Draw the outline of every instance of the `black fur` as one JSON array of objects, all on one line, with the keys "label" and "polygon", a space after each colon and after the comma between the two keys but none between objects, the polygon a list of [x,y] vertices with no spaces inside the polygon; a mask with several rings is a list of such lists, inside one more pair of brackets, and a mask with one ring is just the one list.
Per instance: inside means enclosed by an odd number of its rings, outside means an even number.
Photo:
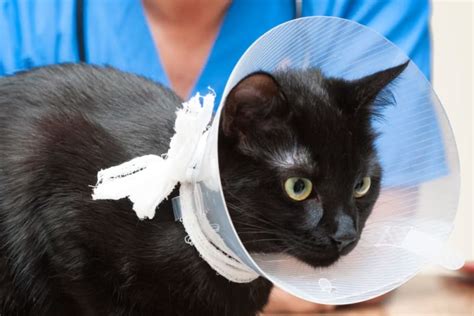
[{"label": "black fur", "polygon": [[[0,312],[1,316],[20,315],[255,315],[266,304],[271,287],[269,282],[260,278],[248,284],[235,284],[216,274],[199,256],[195,249],[184,242],[185,233],[181,223],[172,221],[170,200],[162,204],[153,220],[139,221],[127,200],[113,201],[92,201],[90,185],[96,182],[97,171],[146,154],[161,154],[167,151],[179,98],[171,91],[143,78],[111,69],[80,65],[63,65],[42,68],[0,79]],[[334,223],[338,209],[348,207],[352,215],[360,208],[357,218],[359,234],[378,193],[377,186],[367,198],[357,202],[350,200],[354,184],[361,175],[372,174],[379,184],[380,173],[372,143],[374,136],[369,124],[371,104],[377,93],[398,74],[394,75],[373,92],[363,83],[352,90],[348,88],[352,83],[323,78],[318,72],[298,73],[287,72],[273,75],[260,74],[270,81],[250,92],[247,102],[274,105],[271,111],[250,113],[236,95],[243,84],[237,86],[230,95],[223,120],[219,151],[223,185],[231,214],[241,237],[249,249],[260,251],[286,251],[315,266],[329,264],[338,259],[331,236],[337,228]],[[258,156],[267,157],[273,149],[286,146],[294,140],[310,148],[315,166],[309,172],[307,166],[295,166],[297,172],[312,178],[317,192],[306,202],[297,204],[284,198],[280,182],[294,171],[277,170]],[[263,237],[254,230],[249,230],[250,225],[278,241],[251,242]],[[320,221],[311,220],[311,212],[324,212]],[[239,116],[247,114],[247,125],[239,125]],[[343,107],[353,107],[346,100],[357,100],[351,113]]]},{"label": "black fur", "polygon": [[[382,172],[374,146],[376,135],[371,126],[371,120],[382,104],[376,100],[379,92],[405,69],[406,63],[354,81],[347,81],[335,78],[325,78],[319,70],[291,71],[278,72],[272,75],[264,72],[253,74],[244,79],[232,90],[227,99],[222,120],[219,146],[221,173],[225,197],[238,232],[247,249],[254,252],[286,252],[314,266],[327,266],[354,248],[379,193]],[[312,195],[301,203],[288,198],[282,185],[286,179],[294,176],[309,178],[314,184]],[[297,154],[298,149],[306,149],[306,162],[283,166],[275,163],[275,156],[282,152]],[[364,197],[356,199],[353,195],[354,189],[365,175],[372,177],[372,188]],[[346,238],[352,240],[346,249],[339,249],[340,240]]]}]

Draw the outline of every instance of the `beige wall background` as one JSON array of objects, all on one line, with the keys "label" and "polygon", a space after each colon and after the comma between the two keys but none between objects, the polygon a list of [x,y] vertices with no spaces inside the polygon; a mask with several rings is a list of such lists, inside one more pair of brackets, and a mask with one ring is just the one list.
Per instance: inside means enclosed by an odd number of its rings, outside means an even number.
[{"label": "beige wall background", "polygon": [[451,246],[456,248],[467,259],[474,260],[473,242],[474,238],[473,193],[473,157],[472,153],[474,146],[473,128],[474,114],[473,92],[474,88],[473,75],[474,71],[473,58],[473,32],[474,0],[432,0],[432,15],[431,26],[433,46],[433,82],[434,88],[446,111],[454,132],[459,152],[462,176],[460,201],[454,229],[449,242]]}]

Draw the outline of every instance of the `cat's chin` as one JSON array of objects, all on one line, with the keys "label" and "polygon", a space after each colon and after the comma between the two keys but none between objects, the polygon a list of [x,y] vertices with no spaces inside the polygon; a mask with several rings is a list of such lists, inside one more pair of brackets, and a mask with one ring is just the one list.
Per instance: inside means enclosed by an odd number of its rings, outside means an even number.
[{"label": "cat's chin", "polygon": [[327,267],[333,264],[337,261],[342,257],[350,253],[357,245],[358,241],[351,244],[345,248],[341,251],[333,251],[329,249],[322,254],[319,252],[314,253],[300,252],[296,250],[289,254],[306,263],[314,267]]},{"label": "cat's chin", "polygon": [[335,263],[341,256],[337,253],[333,253],[329,254],[327,253],[323,254],[319,253],[310,253],[295,251],[289,251],[288,254],[309,265],[313,267],[327,267]]},{"label": "cat's chin", "polygon": [[[292,249],[289,247],[281,244],[279,245],[273,244],[270,246],[259,245],[258,248],[255,243],[251,243],[244,241],[244,245],[249,253],[258,253],[263,254],[270,253],[268,254],[283,253],[289,255],[313,267],[326,267],[331,265],[335,263],[341,256],[335,249],[329,249],[322,251],[316,251],[312,252],[302,251],[298,249]],[[270,247],[273,251],[267,251]]]},{"label": "cat's chin", "polygon": [[[247,250],[251,253],[263,253],[261,254],[270,253],[284,253],[293,257],[313,267],[327,267],[335,263],[343,254],[339,253],[336,249],[329,248],[324,250],[317,250],[310,252],[302,250],[283,244],[275,244],[275,243],[271,245],[261,244],[260,245],[246,241],[243,242]],[[272,249],[272,251],[268,253],[268,249]]]}]

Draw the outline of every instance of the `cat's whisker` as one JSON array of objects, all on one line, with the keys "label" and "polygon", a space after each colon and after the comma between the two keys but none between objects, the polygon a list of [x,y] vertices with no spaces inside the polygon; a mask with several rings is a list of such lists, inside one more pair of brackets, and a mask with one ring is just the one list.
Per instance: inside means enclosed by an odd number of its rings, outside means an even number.
[{"label": "cat's whisker", "polygon": [[[282,234],[281,230],[276,231],[268,230],[264,231],[245,230],[239,231],[239,235],[245,236],[246,235],[264,234],[271,235],[282,235],[282,237],[277,238],[273,238],[274,240],[287,241],[293,242],[297,246],[301,249],[308,250],[306,251],[324,250],[319,247],[315,244],[308,240],[300,237],[293,234]],[[244,243],[257,243],[263,239],[257,239],[252,241],[246,242]],[[250,225],[247,223],[242,222],[243,226],[257,227],[254,225]],[[282,253],[282,250],[278,251]],[[270,240],[265,240],[268,241]]]},{"label": "cat's whisker", "polygon": [[[302,246],[306,249],[313,251],[315,246],[315,245],[307,240],[293,234],[292,232],[288,231],[288,234],[286,234],[282,235],[286,238],[295,242]],[[258,232],[261,233],[266,233],[270,235],[272,234],[281,235],[285,232],[281,229],[281,228],[274,231],[273,231],[268,228],[264,228],[267,230],[264,232]],[[243,226],[263,229],[260,227],[244,222],[240,222]],[[244,231],[240,232],[239,231],[239,235],[244,232]]]},{"label": "cat's whisker", "polygon": [[246,209],[241,206],[238,206],[230,202],[226,203],[233,208],[235,210],[241,211],[241,213],[245,214],[246,217],[249,217],[265,224],[267,224],[276,228],[280,230],[280,229],[287,230],[286,228],[281,226],[274,222],[268,219],[266,219],[256,216],[252,214],[251,209]]},{"label": "cat's whisker", "polygon": [[244,242],[247,244],[254,243],[256,243],[268,241],[280,241],[278,242],[284,241],[283,239],[279,238],[267,238],[265,239],[257,239]]}]

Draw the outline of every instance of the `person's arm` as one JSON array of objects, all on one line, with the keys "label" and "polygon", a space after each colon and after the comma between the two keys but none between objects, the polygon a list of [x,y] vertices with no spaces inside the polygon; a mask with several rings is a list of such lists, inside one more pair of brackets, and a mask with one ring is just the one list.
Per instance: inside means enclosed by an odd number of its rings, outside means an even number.
[{"label": "person's arm", "polygon": [[310,0],[303,0],[302,16],[322,15],[335,16],[355,21],[359,23],[367,26],[375,30],[390,40],[405,52],[416,64],[429,80],[431,77],[431,47],[430,26],[431,6],[429,0],[336,0],[332,1]]},{"label": "person's arm", "polygon": [[28,0],[0,0],[0,76],[11,74],[38,66],[63,62],[77,61],[77,51],[75,27],[75,9],[76,1]]},{"label": "person's arm", "polygon": [[18,17],[15,17],[16,8],[14,1],[4,0],[0,0],[0,77],[13,72],[17,67],[17,53],[19,50],[19,28],[14,26],[19,24]]}]

